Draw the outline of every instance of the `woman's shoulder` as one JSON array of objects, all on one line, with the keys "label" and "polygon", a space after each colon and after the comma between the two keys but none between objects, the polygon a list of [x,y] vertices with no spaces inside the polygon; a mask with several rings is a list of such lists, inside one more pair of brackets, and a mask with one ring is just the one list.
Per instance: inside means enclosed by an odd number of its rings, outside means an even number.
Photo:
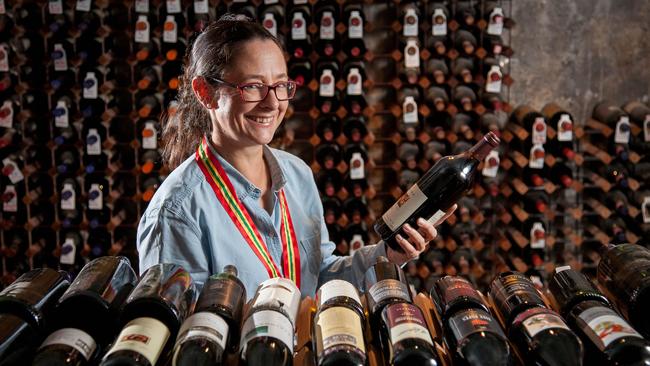
[{"label": "woman's shoulder", "polygon": [[172,171],[163,181],[156,191],[147,209],[148,212],[163,208],[174,210],[179,209],[194,197],[197,190],[205,180],[202,176],[200,169],[196,163],[193,155],[192,155]]},{"label": "woman's shoulder", "polygon": [[281,167],[285,173],[293,174],[297,174],[301,176],[306,176],[313,177],[311,167],[304,161],[297,156],[285,151],[274,148],[269,147],[270,150],[276,158]]}]

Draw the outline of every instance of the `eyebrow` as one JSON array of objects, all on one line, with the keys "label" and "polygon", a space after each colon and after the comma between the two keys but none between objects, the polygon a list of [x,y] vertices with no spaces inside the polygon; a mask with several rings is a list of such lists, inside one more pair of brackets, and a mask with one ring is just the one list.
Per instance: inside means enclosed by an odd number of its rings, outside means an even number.
[{"label": "eyebrow", "polygon": [[[265,77],[265,75],[255,74],[253,75],[246,75],[245,78],[247,79],[256,78],[261,79]],[[275,78],[283,78],[287,77],[288,79],[288,75],[285,73],[275,74]]]}]

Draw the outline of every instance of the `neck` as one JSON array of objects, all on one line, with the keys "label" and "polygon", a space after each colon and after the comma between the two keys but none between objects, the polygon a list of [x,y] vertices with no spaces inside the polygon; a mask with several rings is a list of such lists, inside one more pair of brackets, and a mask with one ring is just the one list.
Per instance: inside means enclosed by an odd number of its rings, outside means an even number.
[{"label": "neck", "polygon": [[264,160],[263,151],[263,146],[259,145],[247,147],[240,147],[234,148],[218,142],[218,139],[212,138],[212,144],[216,151],[238,171],[252,183],[263,191],[266,191],[271,185],[270,174]]}]

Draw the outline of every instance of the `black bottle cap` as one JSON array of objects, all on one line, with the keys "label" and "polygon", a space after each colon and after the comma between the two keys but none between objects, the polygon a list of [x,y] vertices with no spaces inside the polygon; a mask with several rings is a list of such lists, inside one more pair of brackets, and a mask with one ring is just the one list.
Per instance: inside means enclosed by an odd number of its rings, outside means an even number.
[{"label": "black bottle cap", "polygon": [[568,267],[557,267],[554,275],[549,283],[549,289],[553,295],[560,309],[561,316],[566,316],[576,304],[588,300],[592,300],[599,301],[608,306],[611,306],[606,297],[599,291],[593,283],[582,274]]}]

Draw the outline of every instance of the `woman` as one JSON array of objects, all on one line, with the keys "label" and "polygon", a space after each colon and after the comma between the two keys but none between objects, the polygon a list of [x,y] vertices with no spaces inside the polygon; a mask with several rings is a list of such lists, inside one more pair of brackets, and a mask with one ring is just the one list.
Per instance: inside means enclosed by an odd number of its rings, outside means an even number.
[{"label": "woman", "polygon": [[294,155],[267,147],[283,118],[297,85],[289,80],[281,44],[259,24],[231,17],[224,17],[204,30],[196,39],[187,57],[179,95],[179,106],[174,116],[169,118],[163,131],[164,157],[174,169],[157,191],[140,222],[137,241],[141,272],[156,263],[171,262],[182,265],[200,286],[209,275],[220,272],[226,264],[235,264],[251,299],[259,283],[272,276],[281,276],[295,280],[304,296],[314,296],[317,286],[333,278],[342,278],[360,286],[366,270],[382,255],[395,263],[402,264],[418,256],[438,233],[433,225],[420,218],[419,231],[410,227],[404,229],[410,238],[398,238],[404,254],[388,248],[382,243],[365,247],[348,257],[333,256],[334,244],[329,240],[323,217],[323,209],[310,167]]}]

